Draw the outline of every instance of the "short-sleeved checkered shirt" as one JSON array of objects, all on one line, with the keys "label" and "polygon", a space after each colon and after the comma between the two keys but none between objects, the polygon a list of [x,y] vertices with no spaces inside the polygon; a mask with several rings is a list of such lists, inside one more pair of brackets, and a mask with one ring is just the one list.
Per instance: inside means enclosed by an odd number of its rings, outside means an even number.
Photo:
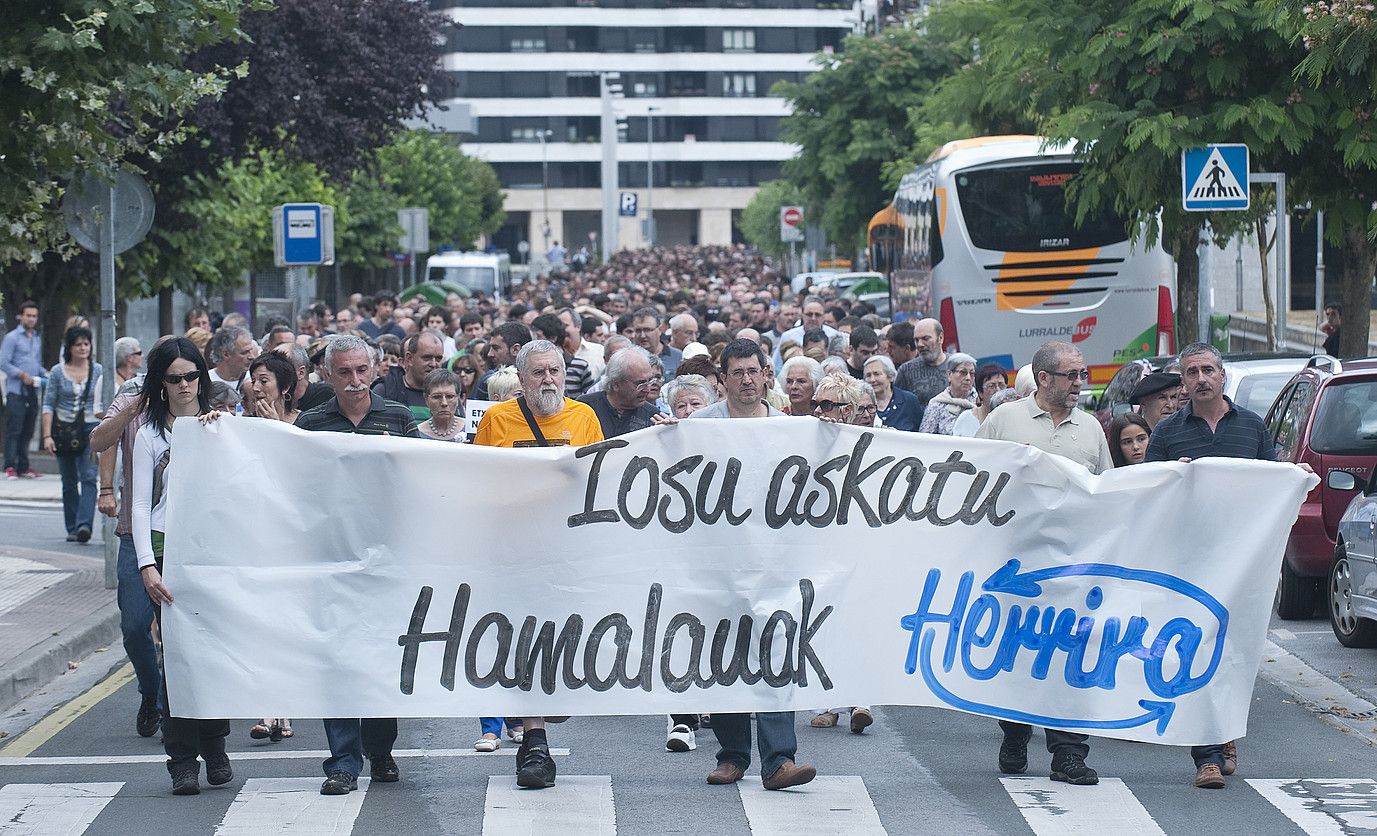
[{"label": "short-sleeved checkered shirt", "polygon": [[371,393],[371,402],[369,411],[357,426],[340,412],[337,397],[300,414],[295,423],[298,428],[314,431],[327,431],[375,435],[389,435],[419,438],[417,424],[410,410],[406,406],[383,398],[375,393]]}]

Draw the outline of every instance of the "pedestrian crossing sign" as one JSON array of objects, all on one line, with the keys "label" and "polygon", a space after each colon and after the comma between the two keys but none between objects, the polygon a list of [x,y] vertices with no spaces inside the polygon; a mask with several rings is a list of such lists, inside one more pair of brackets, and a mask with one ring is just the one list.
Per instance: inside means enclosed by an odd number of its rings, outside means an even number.
[{"label": "pedestrian crossing sign", "polygon": [[1183,208],[1190,212],[1245,210],[1249,207],[1249,152],[1246,144],[1215,144],[1200,148],[1184,150],[1182,156]]}]

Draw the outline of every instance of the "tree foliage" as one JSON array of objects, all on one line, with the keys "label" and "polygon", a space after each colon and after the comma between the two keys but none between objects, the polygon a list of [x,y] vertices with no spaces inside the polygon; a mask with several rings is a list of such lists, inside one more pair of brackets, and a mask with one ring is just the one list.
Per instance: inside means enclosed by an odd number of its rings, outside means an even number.
[{"label": "tree foliage", "polygon": [[[752,199],[743,210],[740,223],[742,233],[746,240],[767,255],[778,257],[788,252],[789,245],[781,241],[779,233],[780,226],[779,217],[780,207],[803,204],[803,195],[801,190],[789,180],[774,180],[762,184]],[[805,218],[810,216],[811,210],[805,207]]]},{"label": "tree foliage", "polygon": [[6,4],[0,38],[0,121],[7,127],[0,134],[0,265],[16,261],[38,264],[44,252],[60,248],[67,240],[57,205],[65,179],[78,170],[116,167],[132,157],[158,160],[186,136],[180,116],[201,99],[218,95],[226,88],[227,68],[239,64],[208,61],[193,69],[183,62],[186,52],[240,39],[239,15],[252,4],[247,0],[55,0],[46,2],[23,0]]},{"label": "tree foliage", "polygon": [[783,164],[785,177],[798,186],[832,240],[847,243],[858,242],[871,215],[890,201],[893,182],[881,176],[885,165],[909,153],[914,142],[908,124],[910,110],[920,105],[937,81],[954,71],[965,59],[963,52],[913,26],[896,26],[885,29],[877,37],[848,37],[840,54],[825,58],[822,68],[799,83],[780,83],[771,91],[789,99],[793,111],[781,124],[782,139],[800,146],[799,156]]}]

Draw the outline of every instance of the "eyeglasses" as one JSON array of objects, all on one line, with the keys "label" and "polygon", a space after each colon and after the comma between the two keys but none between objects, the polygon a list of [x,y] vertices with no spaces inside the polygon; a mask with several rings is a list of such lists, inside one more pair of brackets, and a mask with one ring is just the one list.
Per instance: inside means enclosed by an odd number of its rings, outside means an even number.
[{"label": "eyeglasses", "polygon": [[655,327],[649,328],[633,328],[627,329],[626,333],[632,335],[647,335],[658,332],[659,329]]},{"label": "eyeglasses", "polygon": [[1048,372],[1052,375],[1066,378],[1069,381],[1074,382],[1078,380],[1083,381],[1089,381],[1090,373],[1088,369],[1081,369],[1062,372],[1056,371]]},{"label": "eyeglasses", "polygon": [[638,381],[634,383],[635,387],[639,390],[651,389],[658,381],[659,383],[661,378],[653,377],[644,380]]},{"label": "eyeglasses", "polygon": [[812,400],[811,405],[814,410],[820,410],[824,412],[829,412],[846,407],[851,405],[845,403],[828,400]]},{"label": "eyeglasses", "polygon": [[142,356],[144,352],[140,351],[130,352],[130,356]]},{"label": "eyeglasses", "polygon": [[763,376],[764,370],[759,368],[751,369],[740,368],[727,373],[727,375],[735,380],[740,381],[748,377],[755,378]]},{"label": "eyeglasses", "polygon": [[164,381],[169,384],[176,385],[183,383],[199,382],[200,374],[199,370],[182,374],[168,374],[164,375]]},{"label": "eyeglasses", "polygon": [[867,404],[861,404],[856,407],[856,411],[860,413],[876,413],[878,410],[877,406],[873,404],[865,405]]},{"label": "eyeglasses", "polygon": [[462,368],[458,370],[458,374],[465,375],[472,375],[477,373],[475,369],[469,368]]}]

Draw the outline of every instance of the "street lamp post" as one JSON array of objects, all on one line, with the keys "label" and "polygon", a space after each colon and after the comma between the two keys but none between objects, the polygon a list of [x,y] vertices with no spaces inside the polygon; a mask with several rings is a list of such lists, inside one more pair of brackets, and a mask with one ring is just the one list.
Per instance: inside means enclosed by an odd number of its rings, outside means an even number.
[{"label": "street lamp post", "polygon": [[547,129],[543,129],[537,134],[542,147],[542,193],[543,213],[542,234],[544,241],[544,251],[549,252],[549,239],[551,230],[549,221],[548,190],[548,168],[547,139],[554,133]]},{"label": "street lamp post", "polygon": [[654,136],[652,114],[659,108],[651,106],[646,111],[647,129],[647,236],[649,247],[653,248],[655,244],[655,223],[653,213],[653,190],[654,186],[653,169],[653,142]]}]

